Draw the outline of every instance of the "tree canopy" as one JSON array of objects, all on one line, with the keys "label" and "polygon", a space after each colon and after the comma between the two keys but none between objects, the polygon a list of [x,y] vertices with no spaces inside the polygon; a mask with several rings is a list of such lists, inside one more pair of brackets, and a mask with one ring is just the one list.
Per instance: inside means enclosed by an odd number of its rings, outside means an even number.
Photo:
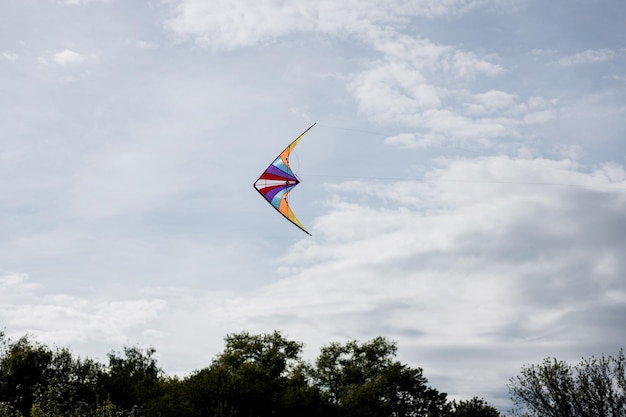
[{"label": "tree canopy", "polygon": [[510,380],[509,390],[516,406],[515,415],[531,417],[537,416],[548,417],[626,417],[626,361],[622,349],[616,357],[604,356],[597,358],[584,359],[574,366],[554,358],[547,358],[540,364],[524,366],[520,375]]},{"label": "tree canopy", "polygon": [[323,347],[313,365],[301,358],[303,344],[289,339],[279,332],[256,335],[245,332],[225,336],[225,347],[208,366],[182,378],[168,376],[157,364],[154,348],[124,347],[123,352],[110,352],[107,365],[73,356],[68,348],[52,349],[26,336],[14,341],[7,338],[0,331],[0,417],[112,417],[167,416],[266,417],[297,416],[358,417],[498,417],[497,411],[482,400],[475,399],[470,402],[448,402],[446,394],[429,386],[421,368],[415,368],[396,360],[396,343],[380,337],[364,342],[331,343]]}]

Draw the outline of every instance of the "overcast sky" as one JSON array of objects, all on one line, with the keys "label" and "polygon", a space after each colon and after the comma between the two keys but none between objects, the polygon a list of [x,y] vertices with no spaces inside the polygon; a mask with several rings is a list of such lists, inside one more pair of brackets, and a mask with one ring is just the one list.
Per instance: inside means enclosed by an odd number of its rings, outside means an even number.
[{"label": "overcast sky", "polygon": [[[154,346],[165,372],[182,375],[209,365],[228,333],[281,331],[290,339],[305,342],[305,358],[312,361],[322,345],[383,336],[398,342],[400,360],[423,369],[432,386],[454,398],[483,397],[503,410],[512,408],[505,385],[523,366],[549,356],[574,362],[592,355],[615,354],[626,345],[626,3],[621,0],[144,0],[1,0],[0,11],[0,325],[11,338],[30,334],[40,341],[106,362],[106,354],[125,345]],[[251,185],[278,153],[313,122],[318,122],[292,154],[292,166],[303,181],[290,195],[290,205],[312,237],[290,224],[260,197]]]}]

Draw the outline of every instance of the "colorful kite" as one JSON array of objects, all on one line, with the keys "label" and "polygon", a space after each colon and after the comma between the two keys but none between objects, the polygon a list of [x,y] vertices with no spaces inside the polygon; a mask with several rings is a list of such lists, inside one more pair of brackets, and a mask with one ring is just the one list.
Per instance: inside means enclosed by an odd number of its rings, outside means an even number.
[{"label": "colorful kite", "polygon": [[300,181],[289,165],[289,156],[291,152],[300,140],[315,124],[315,122],[299,136],[289,145],[283,151],[261,175],[254,185],[255,189],[278,211],[286,218],[303,231],[310,235],[294,214],[289,206],[287,199],[289,193]]}]

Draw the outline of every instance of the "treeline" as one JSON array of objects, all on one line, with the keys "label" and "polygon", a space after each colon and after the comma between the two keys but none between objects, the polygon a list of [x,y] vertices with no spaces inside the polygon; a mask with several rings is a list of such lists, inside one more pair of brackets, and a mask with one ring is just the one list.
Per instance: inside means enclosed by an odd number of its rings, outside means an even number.
[{"label": "treeline", "polygon": [[0,332],[0,417],[119,417],[160,416],[279,417],[283,416],[366,417],[501,417],[496,409],[478,397],[465,401],[448,401],[446,394],[430,387],[420,368],[413,368],[396,360],[397,344],[381,337],[365,342],[332,343],[322,348],[315,362],[311,364],[301,360],[302,343],[289,340],[280,333],[253,335],[246,332],[225,336],[225,349],[208,366],[183,378],[168,376],[158,365],[152,348],[125,347],[123,353],[110,352],[107,365],[85,358],[76,357],[66,348],[51,348],[26,336],[14,341]]},{"label": "treeline", "polygon": [[555,358],[546,358],[542,363],[523,366],[520,375],[509,380],[509,392],[516,407],[512,412],[514,416],[531,417],[626,417],[626,360],[623,349],[615,356],[591,357],[573,365]]}]

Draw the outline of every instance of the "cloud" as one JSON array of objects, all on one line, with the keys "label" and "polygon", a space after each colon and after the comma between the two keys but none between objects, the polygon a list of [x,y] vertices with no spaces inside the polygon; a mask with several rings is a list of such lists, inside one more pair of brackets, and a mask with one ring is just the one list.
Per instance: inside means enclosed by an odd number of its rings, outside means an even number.
[{"label": "cloud", "polygon": [[220,49],[227,49],[252,45],[297,32],[314,31],[333,34],[363,34],[377,27],[394,22],[404,22],[411,17],[432,17],[458,13],[488,3],[498,3],[497,0],[488,1],[470,0],[449,0],[445,1],[421,0],[409,2],[398,0],[385,1],[381,0],[353,1],[339,3],[331,0],[304,3],[293,0],[288,1],[268,0],[263,1],[243,0],[230,1],[222,0],[208,2],[200,0],[182,0],[175,2],[174,15],[167,23],[167,27],[176,33],[185,36],[192,36],[199,45]]},{"label": "cloud", "polygon": [[[306,341],[310,353],[329,341],[353,338],[363,340],[382,334],[399,341],[406,355],[416,357],[431,373],[453,377],[449,392],[472,392],[472,376],[445,364],[444,356],[449,349],[473,351],[481,364],[506,349],[511,362],[503,361],[484,376],[488,389],[496,392],[521,364],[555,352],[557,347],[569,344],[577,356],[582,347],[602,342],[602,350],[621,343],[615,329],[623,327],[626,310],[626,289],[621,278],[626,271],[623,208],[626,203],[626,173],[622,165],[605,164],[589,171],[572,160],[524,159],[496,156],[477,159],[442,160],[419,181],[398,181],[375,187],[360,181],[327,186],[329,211],[314,222],[313,239],[298,241],[277,264],[281,279],[246,293],[212,291],[196,287],[151,287],[104,300],[96,295],[72,296],[44,293],[40,286],[30,286],[25,275],[13,275],[0,280],[3,295],[0,316],[11,330],[32,329],[60,343],[102,339],[118,342],[150,340],[164,355],[166,369],[189,370],[203,365],[220,347],[214,336],[242,329],[262,333],[279,327],[294,339]],[[20,291],[27,293],[18,306],[10,299]],[[179,343],[195,337],[195,344]]]},{"label": "cloud", "polygon": [[143,49],[154,49],[158,48],[158,45],[155,43],[142,40],[138,40],[135,44],[138,48]]},{"label": "cloud", "polygon": [[532,49],[530,53],[533,55],[540,56],[552,56],[558,53],[559,51],[555,49],[551,49],[535,48],[536,49]]},{"label": "cloud", "polygon": [[[439,45],[425,39],[416,39],[405,35],[384,33],[379,37],[373,37],[370,41],[373,47],[384,55],[383,59],[376,62],[363,72],[355,74],[349,88],[354,94],[361,111],[383,122],[401,122],[407,124],[421,123],[425,112],[442,110],[445,101],[450,99],[458,93],[443,82],[442,77],[451,76],[459,80],[470,80],[479,75],[493,76],[501,72],[502,68],[473,53],[457,49],[451,46]],[[500,100],[507,93],[500,92]],[[482,101],[488,100],[485,95]]]},{"label": "cloud", "polygon": [[77,6],[84,5],[92,3],[107,3],[115,1],[113,0],[54,0],[57,4],[73,6]]},{"label": "cloud", "polygon": [[[481,55],[450,45],[437,44],[431,41],[389,31],[371,32],[368,41],[373,49],[381,53],[382,57],[360,72],[355,73],[348,87],[354,96],[360,113],[379,123],[416,129],[406,135],[386,139],[386,143],[408,148],[441,146],[447,142],[470,141],[484,145],[498,139],[519,137],[524,126],[533,123],[546,122],[556,117],[558,113],[553,110],[555,103],[547,99],[531,97],[522,102],[519,94],[495,89],[479,92],[472,92],[485,83],[484,79],[499,76],[505,73],[505,69],[497,63],[498,57],[492,54]],[[533,101],[542,100],[550,105],[537,106]]]},{"label": "cloud", "polygon": [[[574,71],[564,78],[562,66],[623,59],[622,50],[576,48],[571,56],[554,49],[533,50],[538,45],[558,45],[572,27],[586,27],[590,16],[577,15],[538,42],[533,26],[549,17],[550,8],[507,8],[518,0],[361,0],[304,2],[293,0],[166,0],[157,8],[76,1],[45,2],[49,37],[39,37],[42,27],[29,2],[13,2],[20,27],[4,27],[8,39],[17,39],[0,57],[5,72],[2,171],[3,206],[0,293],[0,320],[12,336],[32,332],[49,342],[66,344],[82,356],[103,353],[124,343],[155,345],[165,371],[185,373],[207,364],[222,347],[221,337],[235,331],[266,332],[281,329],[290,337],[305,342],[309,359],[323,343],[382,335],[398,340],[402,358],[425,369],[432,385],[450,394],[506,398],[504,384],[521,366],[554,354],[566,360],[619,347],[625,314],[624,263],[624,104],[619,64],[601,74]],[[291,135],[308,119],[319,122],[315,136],[299,145],[301,164],[326,175],[364,172],[380,180],[325,183],[321,176],[304,180],[296,209],[314,235],[303,240],[253,192],[250,182]],[[27,66],[39,50],[43,65]],[[15,58],[24,71],[12,71]],[[94,68],[102,56],[108,65]],[[139,50],[159,47],[161,53]]]},{"label": "cloud", "polygon": [[63,50],[63,51],[53,54],[53,59],[55,63],[62,65],[67,65],[71,64],[78,63],[85,60],[84,56],[74,51],[67,49]]},{"label": "cloud", "polygon": [[291,2],[249,2],[243,0],[226,4],[185,0],[178,3],[173,17],[168,23],[168,28],[181,35],[192,36],[198,44],[216,49],[227,49],[252,45],[283,37],[290,33],[319,32],[340,36],[349,36],[370,48],[380,56],[349,75],[348,89],[353,95],[361,114],[380,124],[388,124],[417,130],[402,137],[388,139],[386,143],[406,148],[439,146],[449,141],[473,141],[484,145],[498,138],[519,136],[521,126],[551,120],[557,114],[544,109],[544,113],[533,115],[520,114],[520,110],[509,111],[519,95],[505,91],[471,92],[478,80],[502,75],[506,72],[495,53],[480,53],[455,46],[436,43],[428,39],[402,33],[405,24],[415,17],[431,17],[461,13],[472,8],[501,2],[465,1],[434,2],[430,1],[406,2],[382,2],[375,0],[348,5],[324,1],[308,5]]},{"label": "cloud", "polygon": [[[255,98],[227,77],[211,80],[190,76],[177,75],[168,77],[145,79],[140,87],[118,92],[99,107],[99,120],[116,123],[120,119],[124,120],[124,130],[100,141],[76,160],[74,168],[81,173],[75,176],[67,191],[69,211],[82,218],[99,219],[158,211],[201,189],[204,196],[213,182],[218,182],[221,177],[210,171],[224,162],[228,147],[217,138],[206,133],[214,130],[215,126],[228,120],[235,101],[239,109],[254,103]],[[229,97],[231,101],[227,104],[217,97]],[[179,98],[175,106],[170,104],[175,97]]]},{"label": "cloud", "polygon": [[2,53],[2,57],[6,60],[12,62],[14,62],[20,59],[20,55],[16,53],[9,51],[3,51]]},{"label": "cloud", "polygon": [[[475,375],[461,376],[454,366],[442,366],[450,358],[448,349],[471,352],[481,357],[476,363],[489,362],[489,356],[506,353],[515,359],[509,368],[500,369],[487,390],[496,390],[521,364],[552,354],[568,343],[575,360],[582,350],[618,349],[621,341],[613,330],[626,324],[602,319],[616,311],[626,312],[626,288],[621,278],[626,271],[626,263],[620,255],[626,248],[620,237],[626,229],[622,212],[626,199],[626,178],[623,166],[607,164],[587,173],[570,160],[491,158],[442,161],[441,167],[428,173],[423,184],[409,181],[373,186],[365,182],[339,185],[327,191],[335,192],[331,211],[317,220],[312,232],[317,239],[292,248],[284,260],[295,267],[309,264],[293,273],[290,297],[306,308],[314,293],[323,292],[313,303],[323,312],[325,322],[336,323],[331,334],[365,338],[382,333],[411,345],[407,349],[431,371],[452,377],[451,392],[472,392],[470,382]],[[342,328],[346,315],[363,327]],[[353,203],[364,193],[368,203]],[[594,338],[580,337],[593,330]],[[432,367],[425,356],[434,356]],[[304,312],[299,319],[309,323]],[[491,372],[479,374],[488,380]],[[417,336],[407,337],[410,329]]]},{"label": "cloud", "polygon": [[546,110],[529,113],[525,115],[523,119],[524,123],[529,124],[536,124],[545,123],[556,118],[557,116],[557,112],[551,108],[550,110]]},{"label": "cloud", "polygon": [[392,136],[385,138],[385,143],[390,145],[394,145],[398,146],[402,148],[409,149],[419,147],[420,142],[417,140],[416,135],[409,133],[404,133]]},{"label": "cloud", "polygon": [[[0,276],[0,302],[17,301],[18,295],[30,294],[40,287],[38,284],[30,282],[26,274],[16,273]],[[6,294],[10,294],[10,296],[6,298]]]},{"label": "cloud", "polygon": [[498,111],[505,110],[511,107],[514,103],[516,99],[515,95],[503,91],[491,90],[484,93],[475,94],[473,97],[473,103],[466,104],[467,112],[474,115],[485,115],[492,114]]},{"label": "cloud", "polygon": [[613,59],[616,55],[615,51],[608,49],[597,49],[595,50],[586,50],[573,55],[563,57],[558,60],[558,63],[562,66],[572,66],[577,65],[598,63],[607,61]]},{"label": "cloud", "polygon": [[0,296],[0,316],[4,325],[11,329],[13,333],[22,334],[33,332],[44,341],[57,344],[65,344],[107,340],[111,343],[125,343],[128,339],[128,334],[134,332],[136,328],[148,322],[158,315],[165,307],[165,301],[158,299],[127,299],[102,301],[92,298],[86,299],[71,295],[47,293],[42,285],[34,282],[25,274],[14,274],[0,277],[0,290],[9,297]]},{"label": "cloud", "polygon": [[390,31],[371,32],[368,41],[372,48],[382,54],[382,58],[372,63],[362,71],[355,73],[348,87],[354,96],[360,113],[379,123],[416,129],[401,135],[387,138],[386,143],[407,149],[440,146],[448,142],[470,141],[485,146],[497,140],[523,137],[523,130],[532,125],[549,122],[559,116],[557,101],[541,97],[532,96],[525,99],[521,94],[495,89],[480,92],[480,86],[486,83],[486,79],[503,75],[507,71],[497,62],[499,58],[493,54],[481,55],[450,45],[437,44],[427,39],[418,38]]},{"label": "cloud", "polygon": [[38,61],[41,64],[47,66],[55,66],[61,68],[75,68],[80,67],[80,65],[96,59],[98,57],[94,54],[83,54],[70,49],[65,49],[61,51],[52,53],[45,53],[39,56]]},{"label": "cloud", "polygon": [[616,81],[623,83],[626,83],[626,75],[614,75],[610,76],[607,76],[603,78],[608,79]]},{"label": "cloud", "polygon": [[444,61],[444,68],[450,68],[453,74],[458,78],[472,78],[478,75],[483,75],[492,76],[497,75],[503,72],[503,68],[499,65],[491,62],[487,59],[493,58],[488,56],[483,58],[478,56],[472,52],[460,50],[456,50],[453,55],[447,58],[447,61]]},{"label": "cloud", "polygon": [[401,62],[382,62],[355,76],[349,87],[353,92],[362,112],[385,122],[398,122],[409,123],[421,114],[425,110],[437,108],[441,106],[443,92],[433,85],[427,83],[424,77],[420,72]]}]

